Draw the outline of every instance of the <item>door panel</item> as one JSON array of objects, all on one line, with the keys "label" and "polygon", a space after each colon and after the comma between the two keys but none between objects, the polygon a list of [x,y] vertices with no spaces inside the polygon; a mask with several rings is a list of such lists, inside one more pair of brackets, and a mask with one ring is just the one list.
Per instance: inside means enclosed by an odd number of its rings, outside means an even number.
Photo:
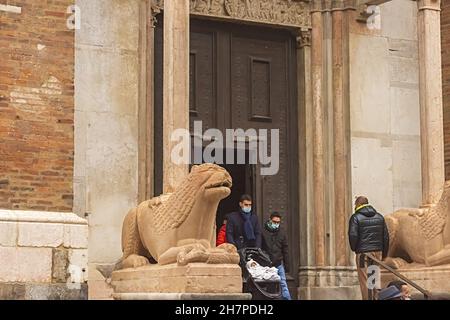
[{"label": "door panel", "polygon": [[[205,127],[215,127],[225,133],[224,129],[279,129],[279,172],[272,176],[260,176],[261,165],[249,166],[246,175],[250,174],[251,178],[239,179],[235,182],[251,181],[251,190],[261,225],[267,220],[272,211],[279,211],[284,216],[284,224],[289,236],[291,259],[291,270],[289,286],[296,287],[298,264],[298,228],[297,166],[292,165],[292,161],[297,161],[297,129],[292,124],[297,116],[295,105],[295,47],[292,35],[288,31],[201,20],[191,19],[190,49],[191,55],[191,97],[190,101],[191,117],[191,129],[193,120],[203,120]],[[241,168],[229,166],[238,176]],[[238,186],[234,183],[234,187],[240,191],[249,187]],[[228,204],[221,207],[227,208]],[[269,149],[271,150],[269,137]]]},{"label": "door panel", "polygon": [[193,122],[196,120],[203,120],[203,130],[217,127],[216,116],[216,111],[215,72],[215,33],[206,31],[199,31],[195,32],[191,32],[190,69],[190,98],[189,102],[190,116],[190,129],[193,130]]}]

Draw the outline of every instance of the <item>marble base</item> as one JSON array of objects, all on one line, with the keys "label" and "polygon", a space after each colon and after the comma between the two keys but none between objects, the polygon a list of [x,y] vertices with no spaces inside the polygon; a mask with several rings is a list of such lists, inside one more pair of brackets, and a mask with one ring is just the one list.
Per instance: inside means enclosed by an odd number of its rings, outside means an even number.
[{"label": "marble base", "polygon": [[[432,293],[441,295],[444,294],[450,294],[450,265],[443,265],[445,266],[431,267],[419,267],[399,269],[397,271],[409,279],[415,282],[420,286]],[[388,272],[383,270],[381,273],[381,283],[382,287],[386,287],[390,281],[399,280],[396,276]],[[412,294],[420,294],[417,290],[411,287]]]},{"label": "marble base", "polygon": [[186,266],[179,266],[175,264],[162,266],[158,265],[150,265],[138,268],[131,268],[112,272],[112,279],[111,283],[114,289],[114,294],[128,294],[130,295],[146,293],[192,294],[242,294],[242,281],[241,270],[238,265],[216,265],[201,263],[193,263]]},{"label": "marble base", "polygon": [[252,297],[251,294],[245,293],[232,293],[228,294],[216,293],[217,294],[211,293],[151,293],[115,293],[113,296],[115,300],[251,300]]},{"label": "marble base", "polygon": [[351,266],[325,266],[323,267],[301,267],[299,275],[299,282],[298,295],[300,300],[361,300],[361,295],[356,270],[356,268]]}]

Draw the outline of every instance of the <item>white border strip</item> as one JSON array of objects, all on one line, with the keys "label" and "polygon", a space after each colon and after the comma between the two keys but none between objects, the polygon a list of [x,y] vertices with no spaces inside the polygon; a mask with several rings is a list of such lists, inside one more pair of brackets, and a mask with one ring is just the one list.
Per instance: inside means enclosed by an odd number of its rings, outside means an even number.
[{"label": "white border strip", "polygon": [[3,11],[12,13],[21,14],[22,10],[22,8],[17,6],[8,5],[2,4],[0,4],[0,11]]},{"label": "white border strip", "polygon": [[10,210],[0,209],[0,222],[4,221],[15,222],[29,222],[48,223],[52,223],[75,224],[84,225],[88,224],[87,220],[80,217],[73,213],[69,212],[58,212],[36,211]]}]

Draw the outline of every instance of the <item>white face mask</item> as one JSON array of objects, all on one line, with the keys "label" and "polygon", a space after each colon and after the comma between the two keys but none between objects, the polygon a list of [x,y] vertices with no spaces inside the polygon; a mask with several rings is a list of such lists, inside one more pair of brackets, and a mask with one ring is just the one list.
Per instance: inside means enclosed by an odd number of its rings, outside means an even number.
[{"label": "white face mask", "polygon": [[242,208],[243,212],[248,213],[250,213],[252,208],[250,207],[244,207]]}]

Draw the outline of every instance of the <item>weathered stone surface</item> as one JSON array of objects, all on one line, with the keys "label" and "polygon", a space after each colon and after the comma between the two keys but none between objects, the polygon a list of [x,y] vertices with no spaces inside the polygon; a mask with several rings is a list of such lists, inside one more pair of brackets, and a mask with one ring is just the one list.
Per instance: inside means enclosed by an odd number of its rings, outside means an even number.
[{"label": "weathered stone surface", "polygon": [[109,300],[113,299],[113,289],[110,283],[110,279],[106,279],[100,272],[100,271],[96,269],[97,265],[95,264],[89,264],[89,284],[88,288],[89,292],[89,299],[96,300]]},{"label": "weathered stone surface", "polygon": [[417,60],[415,62],[411,61],[417,65],[418,55],[418,44],[417,40],[409,40],[397,39],[389,38],[388,40],[389,50],[389,54],[390,56],[394,56],[413,59],[413,60]]},{"label": "weathered stone surface", "polygon": [[148,265],[143,267],[132,269],[126,269],[113,272],[112,277],[112,283],[115,293],[140,293],[144,292],[177,293],[242,293],[242,281],[241,270],[238,265],[213,265],[202,263],[192,263],[186,266],[178,266],[175,264],[160,266],[161,265]]},{"label": "weathered stone surface", "polygon": [[[0,247],[0,273],[0,282],[51,282],[52,272],[52,248],[46,248],[4,247]],[[4,263],[6,261],[9,263]]]},{"label": "weathered stone surface", "polygon": [[42,223],[65,224],[70,224],[87,225],[86,219],[81,218],[73,213],[69,212],[62,212],[40,211],[11,210],[0,209],[0,221],[21,222]]},{"label": "weathered stone surface", "polygon": [[[418,88],[408,88],[390,87],[390,101],[391,109],[390,111],[391,115],[390,119],[391,125],[391,133],[397,135],[413,135],[415,140],[419,142],[420,140],[420,116],[419,93]],[[420,148],[416,152],[420,157]],[[418,178],[420,178],[419,174]]]},{"label": "weathered stone surface", "polygon": [[110,0],[106,2],[102,1],[78,0],[77,5],[86,13],[81,20],[81,26],[82,32],[76,34],[76,40],[77,44],[90,45],[95,45],[99,47],[116,48],[126,50],[135,50],[139,43],[139,34],[132,31],[139,29],[138,19],[130,19],[130,17],[137,17],[139,14],[139,1],[132,1]]},{"label": "weathered stone surface", "polygon": [[413,59],[406,58],[395,56],[389,56],[389,63],[390,77],[392,82],[397,83],[403,83],[415,85],[419,84],[419,78],[418,61]]},{"label": "weathered stone surface", "polygon": [[441,40],[440,9],[441,1],[417,1],[418,9],[418,20],[419,66],[420,71],[419,76],[421,123],[422,187],[422,205],[430,205],[438,201],[442,190],[442,185],[445,179],[444,158],[443,110],[442,69],[441,58],[442,54],[441,45]]},{"label": "weathered stone surface", "polygon": [[87,284],[81,284],[79,289],[72,289],[68,288],[66,284],[26,284],[25,289],[25,299],[28,300],[87,300],[88,296],[87,295],[88,291]]},{"label": "weathered stone surface", "polygon": [[120,237],[123,218],[129,208],[136,204],[138,190],[138,117],[139,95],[139,67],[140,1],[99,1],[81,0],[76,2],[83,14],[80,30],[75,30],[76,44],[75,63],[75,164],[74,211],[78,214],[89,213],[89,255],[92,262],[111,262],[121,258]]},{"label": "weathered stone surface", "polygon": [[300,300],[361,300],[361,294],[359,286],[353,286],[345,287],[342,286],[338,287],[315,287],[299,288],[298,294]]},{"label": "weathered stone surface", "polygon": [[63,244],[63,224],[43,223],[21,222],[18,227],[18,245],[26,247],[57,247]]},{"label": "weathered stone surface", "polygon": [[79,225],[65,224],[64,227],[64,232],[63,239],[64,247],[69,248],[88,248],[88,225]]},{"label": "weathered stone surface", "polygon": [[302,267],[299,274],[299,288],[316,287],[320,286],[329,288],[338,287],[349,287],[358,285],[358,281],[357,274],[355,268],[351,267]]},{"label": "weathered stone surface", "polygon": [[24,300],[25,298],[25,284],[21,283],[1,283],[0,281],[0,300]]},{"label": "weathered stone surface", "polygon": [[381,10],[380,17],[381,15],[381,27],[382,35],[389,38],[413,40],[417,39],[417,5],[414,1],[404,0],[399,0],[395,1],[390,1],[380,6]]},{"label": "weathered stone surface", "polygon": [[[399,0],[380,4],[381,33],[375,33],[376,29],[364,34],[352,29],[350,35],[350,100],[352,183],[353,196],[365,194],[381,213],[391,212],[397,208],[420,202],[420,196],[416,189],[421,187],[421,172],[416,169],[420,166],[420,147],[414,149],[420,142],[419,72],[417,24],[417,3],[406,0]],[[406,166],[406,149],[412,160]],[[384,188],[373,188],[374,185],[382,185]]]},{"label": "weathered stone surface", "polygon": [[88,280],[88,249],[69,249],[68,259],[69,263],[68,270],[72,281],[76,283],[82,283]]},{"label": "weathered stone surface", "polygon": [[104,280],[90,280],[89,278],[89,284],[88,288],[89,292],[88,294],[89,300],[112,300],[114,291],[111,285],[109,284]]},{"label": "weathered stone surface", "polygon": [[[366,195],[374,205],[378,211],[383,213],[392,212],[393,208],[392,203],[386,199],[392,199],[393,195],[392,157],[392,141],[390,136],[382,135],[368,135],[365,137],[352,137],[352,143],[351,150],[353,155],[364,155],[364,157],[352,157],[352,169],[353,191],[354,195]],[[373,185],[382,185],[384,188],[374,188]]]},{"label": "weathered stone surface", "polygon": [[[426,267],[409,268],[399,269],[397,271],[411,280],[417,283],[418,285],[432,293],[450,293],[450,265],[445,265],[443,266],[430,268]],[[381,276],[381,284],[384,288],[389,282],[395,280],[399,280],[394,275],[382,269]],[[420,292],[411,286],[410,285],[411,293],[416,295],[420,295]]]},{"label": "weathered stone surface", "polygon": [[163,84],[163,138],[163,193],[170,193],[174,191],[189,172],[187,163],[177,163],[171,160],[171,153],[176,144],[170,137],[175,130],[182,129],[189,129],[189,45],[190,1],[186,0],[181,0],[176,2],[170,1],[166,1],[164,5],[163,60],[164,67]]},{"label": "weathered stone surface", "polygon": [[3,221],[0,220],[0,246],[3,246],[12,247],[17,245],[17,223],[13,222],[9,222]]},{"label": "weathered stone surface", "polygon": [[247,293],[221,294],[208,293],[204,294],[200,293],[118,293],[114,295],[114,299],[117,300],[251,300],[251,294]]},{"label": "weathered stone surface", "polygon": [[[444,144],[445,166],[446,180],[450,180],[450,109],[450,54],[442,54],[442,72],[443,98]],[[450,52],[450,1],[441,1],[441,38],[442,52]]]},{"label": "weathered stone surface", "polygon": [[69,261],[68,260],[68,252],[66,249],[60,248],[54,248],[52,251],[53,256],[52,275],[52,282],[63,283],[67,282],[67,270]]},{"label": "weathered stone surface", "polygon": [[390,133],[390,107],[389,100],[390,74],[388,62],[388,43],[386,38],[378,37],[373,37],[350,34],[350,66],[351,88],[350,93],[351,115],[351,130],[354,132],[365,132]]},{"label": "weathered stone surface", "polygon": [[393,151],[393,161],[392,165],[393,177],[393,200],[394,210],[406,207],[419,207],[421,203],[421,170],[420,143],[419,136],[417,139],[409,141],[399,140],[394,140],[392,149]]}]

